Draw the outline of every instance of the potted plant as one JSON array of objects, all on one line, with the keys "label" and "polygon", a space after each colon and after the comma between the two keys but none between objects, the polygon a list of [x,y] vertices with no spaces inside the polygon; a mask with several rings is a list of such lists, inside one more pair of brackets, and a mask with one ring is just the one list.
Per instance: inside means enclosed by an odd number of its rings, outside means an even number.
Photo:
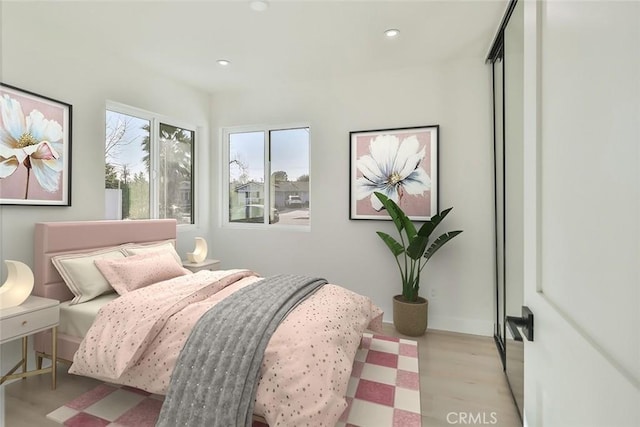
[{"label": "potted plant", "polygon": [[422,271],[431,257],[443,246],[449,241],[462,232],[461,230],[447,232],[439,236],[429,245],[430,235],[453,208],[448,208],[433,216],[417,230],[412,222],[396,202],[379,192],[374,192],[375,196],[379,199],[393,221],[399,234],[400,242],[388,234],[380,231],[376,232],[391,251],[397,263],[400,273],[402,285],[402,294],[394,296],[393,305],[393,313],[394,325],[397,331],[403,334],[411,336],[418,336],[423,335],[427,327],[427,319],[428,301],[424,298],[419,296],[420,278]]}]

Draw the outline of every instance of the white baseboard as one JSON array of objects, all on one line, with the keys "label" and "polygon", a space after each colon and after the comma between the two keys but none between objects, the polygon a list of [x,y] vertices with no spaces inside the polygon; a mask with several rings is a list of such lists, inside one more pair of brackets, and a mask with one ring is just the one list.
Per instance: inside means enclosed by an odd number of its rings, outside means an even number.
[{"label": "white baseboard", "polygon": [[[441,330],[445,331],[492,337],[494,334],[493,329],[494,327],[493,322],[482,320],[458,318],[442,316],[435,316],[429,315],[428,322],[428,329]],[[382,320],[386,323],[392,324],[392,318],[385,318]]]}]

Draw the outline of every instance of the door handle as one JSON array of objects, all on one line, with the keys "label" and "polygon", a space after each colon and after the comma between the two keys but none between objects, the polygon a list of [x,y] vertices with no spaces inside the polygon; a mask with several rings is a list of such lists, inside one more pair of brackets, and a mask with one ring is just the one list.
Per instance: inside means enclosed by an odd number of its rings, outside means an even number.
[{"label": "door handle", "polygon": [[506,318],[508,326],[513,336],[515,341],[522,341],[522,337],[517,327],[521,326],[527,340],[531,342],[534,341],[534,316],[530,309],[526,306],[522,306],[522,317],[507,316]]}]

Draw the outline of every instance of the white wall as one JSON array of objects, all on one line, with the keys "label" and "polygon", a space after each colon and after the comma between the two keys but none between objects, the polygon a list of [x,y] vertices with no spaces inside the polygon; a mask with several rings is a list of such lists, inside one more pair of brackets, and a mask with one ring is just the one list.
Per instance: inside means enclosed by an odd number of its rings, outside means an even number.
[{"label": "white wall", "polygon": [[[82,46],[81,37],[76,45],[60,42],[52,32],[40,33],[38,25],[30,25],[29,10],[38,6],[31,3],[3,2],[2,7],[1,36],[2,60],[0,71],[2,82],[69,103],[73,105],[72,128],[72,207],[0,206],[0,260],[13,259],[31,264],[33,260],[33,230],[35,221],[92,220],[104,219],[104,165],[105,101],[109,99],[195,124],[198,128],[200,141],[196,151],[203,161],[196,166],[199,172],[198,189],[204,194],[209,192],[208,179],[210,96],[129,63],[122,63],[117,57],[105,57],[103,52],[91,50],[90,46]],[[199,208],[198,213],[203,220],[201,229],[193,229],[178,235],[178,251],[182,254],[193,248],[193,236],[208,235],[209,206],[205,201]],[[4,263],[0,268],[4,280]]]},{"label": "white wall", "polygon": [[349,221],[349,131],[440,124],[440,208],[455,207],[438,231],[463,229],[464,233],[448,244],[431,260],[423,273],[422,294],[430,299],[429,324],[431,328],[492,335],[494,304],[494,268],[492,155],[490,70],[480,57],[425,68],[398,69],[384,73],[265,88],[259,91],[235,93],[219,93],[214,96],[212,114],[213,168],[220,169],[220,129],[228,126],[311,122],[311,233],[280,230],[240,230],[221,227],[220,196],[221,186],[219,173],[213,176],[212,194],[213,236],[210,245],[214,257],[221,259],[224,267],[247,267],[265,275],[286,272],[317,275],[371,297],[386,313],[386,319],[391,320],[391,296],[402,292],[396,263],[374,231],[396,232],[388,221]]}]

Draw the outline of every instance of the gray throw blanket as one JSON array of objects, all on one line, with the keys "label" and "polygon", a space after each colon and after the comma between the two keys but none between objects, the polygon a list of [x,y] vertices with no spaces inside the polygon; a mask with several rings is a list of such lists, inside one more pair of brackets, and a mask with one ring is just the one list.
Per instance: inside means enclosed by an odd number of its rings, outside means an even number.
[{"label": "gray throw blanket", "polygon": [[170,385],[156,427],[188,426],[193,427],[234,427],[251,426],[255,397],[263,355],[272,334],[291,309],[327,282],[323,279],[289,275],[281,275],[264,279],[237,291],[217,304],[205,313],[195,325],[180,354],[173,372]]}]

